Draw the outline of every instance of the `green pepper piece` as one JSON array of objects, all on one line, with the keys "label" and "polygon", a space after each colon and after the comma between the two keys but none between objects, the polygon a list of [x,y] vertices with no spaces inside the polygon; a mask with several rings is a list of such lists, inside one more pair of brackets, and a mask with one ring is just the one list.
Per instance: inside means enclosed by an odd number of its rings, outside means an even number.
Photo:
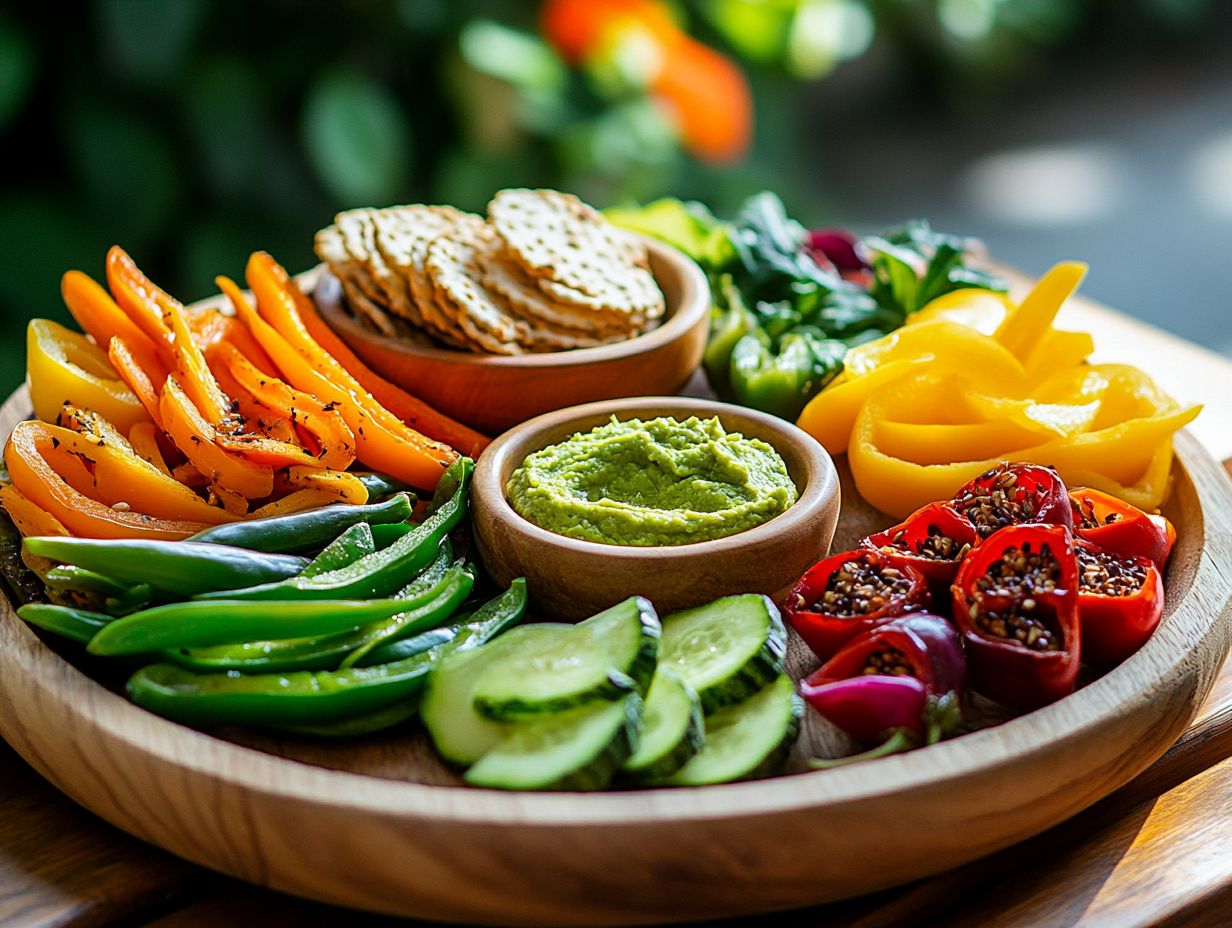
[{"label": "green pepper piece", "polygon": [[407,484],[383,473],[375,472],[352,472],[364,485],[368,492],[370,502],[379,501],[396,493],[405,492],[414,497],[414,490]]},{"label": "green pepper piece", "polygon": [[249,675],[235,673],[199,674],[168,664],[150,665],[136,672],[128,682],[128,694],[135,703],[162,716],[191,725],[243,724],[279,728],[303,725],[316,726],[340,720],[356,719],[413,697],[420,690],[435,664],[452,648],[476,647],[520,619],[525,607],[525,582],[519,578],[510,589],[477,612],[462,635],[398,661],[336,671]]},{"label": "green pepper piece", "polygon": [[122,582],[135,583],[147,582],[161,589],[183,595],[230,589],[296,576],[308,564],[304,558],[281,554],[265,554],[242,548],[186,541],[167,541],[140,539],[92,539],[55,536],[36,536],[25,539],[26,548],[31,554],[83,567]]},{"label": "green pepper piece", "polygon": [[287,515],[236,522],[208,528],[190,537],[189,542],[205,542],[273,553],[294,552],[314,549],[325,545],[350,526],[363,522],[374,524],[401,522],[409,518],[414,510],[408,494],[400,493],[383,502],[361,506],[337,504]]},{"label": "green pepper piece", "polygon": [[28,623],[44,630],[83,644],[88,643],[98,631],[117,620],[112,616],[90,611],[63,606],[44,603],[27,603],[17,609],[18,616]]},{"label": "green pepper piece", "polygon": [[703,366],[711,387],[720,398],[731,399],[732,391],[730,372],[732,353],[737,342],[758,328],[756,317],[748,310],[730,274],[720,276],[718,287],[718,298],[712,310],[710,332],[703,358]]},{"label": "green pepper piece", "polygon": [[371,527],[366,523],[361,522],[348,528],[329,544],[310,562],[305,567],[299,576],[312,577],[347,566],[362,557],[374,552],[376,548]]},{"label": "green pepper piece", "polygon": [[415,529],[416,525],[406,522],[377,525],[371,527],[374,543],[376,550],[382,550],[388,547],[401,538]]},{"label": "green pepper piece", "polygon": [[415,596],[405,596],[405,609],[382,621],[368,623],[361,627],[330,635],[296,639],[248,642],[228,647],[166,649],[163,656],[172,663],[200,671],[233,670],[248,673],[300,670],[322,670],[348,666],[343,659],[358,649],[367,649],[373,645],[396,640],[449,620],[469,595],[474,583],[474,568],[459,562],[448,570],[435,586]]},{"label": "green pepper piece", "polygon": [[120,596],[126,594],[130,588],[127,584],[108,576],[72,564],[57,566],[48,571],[44,578],[45,585],[49,588],[57,590],[72,590],[100,594],[104,596]]},{"label": "green pepper piece", "polygon": [[429,517],[387,548],[366,556],[348,566],[313,577],[298,576],[282,581],[194,597],[200,600],[271,600],[364,599],[387,596],[400,587],[432,560],[441,540],[466,516],[469,482],[473,463],[468,459],[459,459],[442,475],[441,483],[450,477],[454,492]]},{"label": "green pepper piece", "polygon": [[808,401],[840,371],[848,347],[844,342],[819,337],[810,332],[799,329],[781,337],[777,353],[764,340],[752,335],[743,337],[737,344],[731,358],[731,381],[736,402],[794,421]]},{"label": "green pepper piece", "polygon": [[418,692],[408,697],[369,713],[333,721],[269,726],[276,730],[290,735],[326,739],[341,739],[361,737],[391,728],[410,720],[418,714],[420,699]]}]

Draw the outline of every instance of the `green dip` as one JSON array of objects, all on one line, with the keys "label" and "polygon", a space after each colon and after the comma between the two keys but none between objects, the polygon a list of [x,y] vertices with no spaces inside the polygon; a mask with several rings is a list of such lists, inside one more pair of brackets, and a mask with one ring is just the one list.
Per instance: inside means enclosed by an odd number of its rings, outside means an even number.
[{"label": "green dip", "polygon": [[510,503],[519,514],[547,530],[576,539],[627,546],[683,545],[732,535],[761,524],[788,509],[799,495],[780,455],[766,442],[726,432],[717,418],[678,421],[668,416],[644,422],[636,419],[620,422],[613,417],[612,421],[529,455],[511,476],[506,489]]}]

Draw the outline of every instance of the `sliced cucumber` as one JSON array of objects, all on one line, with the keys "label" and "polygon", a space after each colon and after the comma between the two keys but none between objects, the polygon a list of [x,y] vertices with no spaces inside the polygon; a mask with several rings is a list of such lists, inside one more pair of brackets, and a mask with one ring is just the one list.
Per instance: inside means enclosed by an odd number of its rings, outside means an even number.
[{"label": "sliced cucumber", "polygon": [[635,779],[662,779],[676,772],[701,749],[704,739],[703,716],[699,698],[693,689],[672,672],[660,670],[654,676],[644,707],[641,736],[636,752],[624,763],[624,771]]},{"label": "sliced cucumber", "polygon": [[540,650],[570,626],[539,624],[518,627],[488,643],[474,648],[456,650],[443,659],[428,678],[420,708],[421,717],[438,751],[446,761],[461,765],[472,764],[498,743],[508,731],[508,726],[486,718],[475,711],[473,694],[476,682],[494,662],[523,649],[532,652]]},{"label": "sliced cucumber", "polygon": [[640,726],[642,698],[635,691],[616,701],[600,701],[509,726],[509,733],[465,773],[464,778],[468,784],[503,789],[526,790],[596,790],[605,788],[634,749]]},{"label": "sliced cucumber", "polygon": [[723,706],[739,703],[761,690],[782,672],[786,645],[786,631],[776,606],[761,594],[744,594],[722,598],[705,605],[681,611],[665,617],[662,624],[662,642],[659,657],[661,665],[677,674],[696,691],[707,714]]},{"label": "sliced cucumber", "polygon": [[799,734],[803,705],[792,679],[782,675],[741,704],[721,708],[705,718],[705,741],[701,751],[670,777],[660,781],[658,785],[679,786],[696,786],[769,776],[780,770]]},{"label": "sliced cucumber", "polygon": [[476,710],[492,719],[511,720],[571,709],[595,699],[617,700],[632,691],[645,696],[657,662],[660,624],[652,605],[642,597],[633,597],[572,627],[555,625],[553,636],[542,635],[539,650],[522,648],[505,652],[505,656],[492,662],[476,680],[473,695]]}]

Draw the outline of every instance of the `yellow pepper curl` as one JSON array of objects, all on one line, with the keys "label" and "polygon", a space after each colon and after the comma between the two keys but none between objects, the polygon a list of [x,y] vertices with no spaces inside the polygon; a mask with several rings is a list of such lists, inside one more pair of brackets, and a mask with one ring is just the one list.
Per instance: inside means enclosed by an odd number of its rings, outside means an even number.
[{"label": "yellow pepper curl", "polygon": [[949,294],[922,309],[899,331],[850,351],[844,373],[805,407],[798,424],[835,454],[846,452],[860,494],[877,508],[899,518],[932,501],[947,497],[969,480],[1004,459],[1054,465],[1069,484],[1097,487],[1146,510],[1156,509],[1166,497],[1172,457],[1171,436],[1198,415],[1201,406],[1182,407],[1161,391],[1143,371],[1128,365],[1088,364],[1094,343],[1089,334],[1054,329],[1056,313],[1085,276],[1086,265],[1063,262],[1046,274],[1018,307],[988,291],[966,290]]}]

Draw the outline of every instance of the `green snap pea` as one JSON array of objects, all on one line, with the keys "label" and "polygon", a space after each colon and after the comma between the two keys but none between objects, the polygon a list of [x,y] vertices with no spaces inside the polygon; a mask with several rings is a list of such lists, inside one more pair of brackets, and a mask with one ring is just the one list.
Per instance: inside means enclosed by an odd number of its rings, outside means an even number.
[{"label": "green snap pea", "polygon": [[147,583],[170,592],[186,595],[243,587],[284,579],[299,574],[308,562],[303,558],[280,554],[267,554],[236,547],[187,541],[167,541],[143,539],[91,539],[55,536],[36,536],[25,539],[25,547],[31,554],[84,568],[125,583]]},{"label": "green snap pea", "polygon": [[467,510],[467,496],[473,463],[468,458],[460,458],[441,477],[442,484],[449,478],[454,491],[427,519],[388,547],[361,558],[348,566],[312,577],[298,576],[275,582],[199,596],[200,600],[274,600],[363,599],[388,596],[407,582],[432,560],[442,539],[463,520]]},{"label": "green snap pea", "polygon": [[272,553],[312,550],[325,545],[350,526],[363,522],[372,524],[402,522],[411,517],[414,505],[407,494],[400,493],[383,502],[361,506],[337,504],[288,515],[230,523],[206,529],[190,537],[189,541],[225,545]]},{"label": "green snap pea", "polygon": [[[155,713],[191,725],[243,724],[284,729],[290,726],[308,726],[323,734],[322,725],[345,731],[348,720],[360,729],[386,708],[415,698],[435,665],[451,649],[478,646],[520,620],[526,607],[525,582],[519,578],[510,589],[482,607],[449,639],[397,661],[336,671],[278,673],[247,675],[235,672],[200,674],[166,663],[148,666],[136,672],[128,682],[128,694],[134,702]],[[396,648],[412,644],[413,639],[397,643]]]},{"label": "green snap pea", "polygon": [[117,620],[112,616],[96,612],[59,605],[43,603],[28,603],[18,608],[17,615],[29,624],[68,639],[84,644],[88,643],[98,631]]},{"label": "green snap pea", "polygon": [[376,547],[371,527],[366,523],[359,523],[346,529],[305,566],[300,576],[312,577],[347,566],[362,557],[375,551]]},{"label": "green snap pea", "polygon": [[474,581],[472,568],[459,564],[442,572],[435,583],[425,588],[409,585],[399,596],[407,602],[407,609],[388,620],[330,635],[282,640],[255,641],[201,648],[173,648],[164,651],[164,660],[197,671],[240,671],[246,673],[336,669],[347,655],[373,641],[395,640],[425,627],[447,621],[467,597]]}]

